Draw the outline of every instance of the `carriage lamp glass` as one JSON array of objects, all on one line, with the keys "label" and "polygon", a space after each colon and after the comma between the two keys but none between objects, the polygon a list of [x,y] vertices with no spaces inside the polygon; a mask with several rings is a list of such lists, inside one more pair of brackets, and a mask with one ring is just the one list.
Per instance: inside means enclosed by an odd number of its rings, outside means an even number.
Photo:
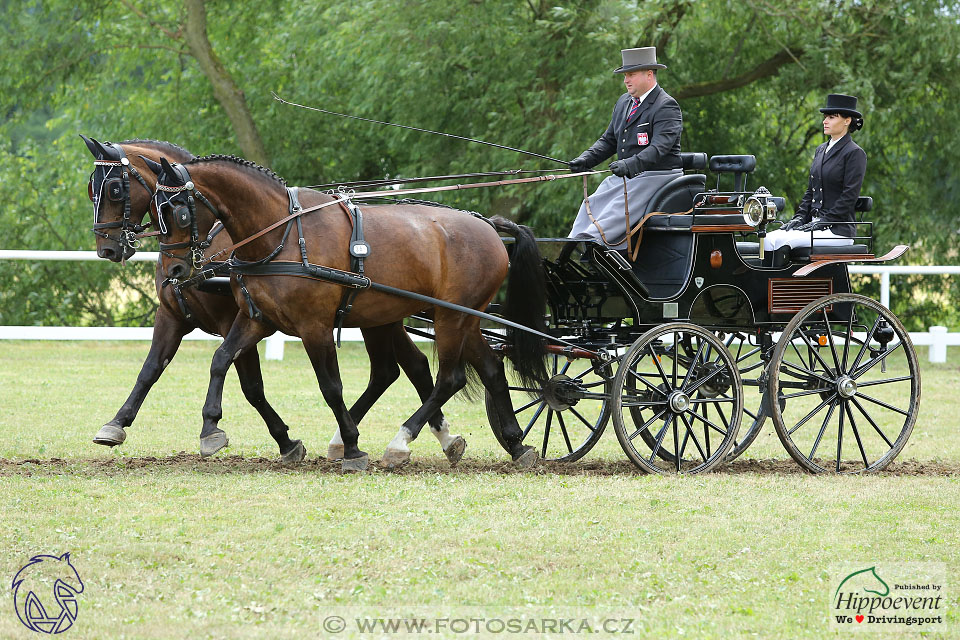
[{"label": "carriage lamp glass", "polygon": [[776,203],[767,188],[760,186],[753,195],[749,197],[743,207],[743,216],[745,223],[753,227],[757,227],[764,222],[770,222],[776,218],[777,210]]}]

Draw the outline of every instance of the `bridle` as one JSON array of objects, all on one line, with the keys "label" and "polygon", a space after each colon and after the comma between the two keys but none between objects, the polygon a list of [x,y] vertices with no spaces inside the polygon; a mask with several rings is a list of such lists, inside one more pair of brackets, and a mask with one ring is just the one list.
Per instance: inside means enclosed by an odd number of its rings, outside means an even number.
[{"label": "bridle", "polygon": [[[134,252],[141,246],[137,235],[149,227],[151,223],[143,224],[135,224],[131,218],[130,178],[131,174],[149,194],[153,193],[138,170],[131,165],[120,145],[106,143],[105,147],[109,147],[120,154],[120,158],[116,160],[99,159],[95,161],[95,168],[90,177],[88,184],[88,196],[94,206],[94,220],[92,231],[96,236],[116,242],[123,248]],[[105,194],[108,200],[123,203],[123,217],[119,220],[111,222],[100,222],[99,208]],[[99,182],[99,192],[95,193],[95,184],[98,170],[104,172]],[[105,230],[116,228],[120,230],[117,238],[111,237]],[[120,176],[111,178],[113,172],[119,170]]]},{"label": "bridle", "polygon": [[[215,236],[225,228],[218,219],[205,238],[201,242],[196,211],[196,201],[199,200],[217,219],[219,214],[213,204],[196,189],[186,168],[179,163],[172,166],[181,186],[169,186],[161,184],[158,178],[153,198],[157,214],[157,222],[160,236],[168,235],[170,230],[164,218],[163,209],[168,208],[172,209],[173,224],[182,229],[190,227],[190,240],[173,243],[158,242],[160,253],[169,258],[190,263],[193,270],[200,270],[204,264],[203,260],[205,250],[210,247]],[[180,193],[186,193],[186,204],[178,204],[175,200]],[[171,251],[187,248],[187,253],[178,256]]]}]

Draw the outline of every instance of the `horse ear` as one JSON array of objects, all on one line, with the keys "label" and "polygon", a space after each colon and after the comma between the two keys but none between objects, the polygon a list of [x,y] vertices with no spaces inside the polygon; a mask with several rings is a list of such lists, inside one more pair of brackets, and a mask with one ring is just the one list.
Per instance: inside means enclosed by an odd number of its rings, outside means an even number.
[{"label": "horse ear", "polygon": [[163,170],[162,165],[142,155],[138,155],[145,163],[148,167],[155,175],[159,176]]},{"label": "horse ear", "polygon": [[92,140],[86,137],[81,134],[79,134],[85,143],[87,147],[96,159],[102,159],[98,154],[98,152]]},{"label": "horse ear", "polygon": [[94,139],[90,141],[92,141],[95,146],[97,150],[101,155],[101,159],[108,159],[111,155],[110,153],[101,143]]},{"label": "horse ear", "polygon": [[171,178],[176,178],[177,175],[172,166],[165,157],[161,157],[161,165],[164,173]]}]

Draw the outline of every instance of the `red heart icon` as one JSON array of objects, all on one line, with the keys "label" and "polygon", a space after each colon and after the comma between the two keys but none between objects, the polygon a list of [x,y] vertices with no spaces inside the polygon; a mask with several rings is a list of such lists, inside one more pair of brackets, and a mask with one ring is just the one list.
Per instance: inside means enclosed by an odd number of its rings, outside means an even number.
[{"label": "red heart icon", "polygon": [[864,616],[862,615],[859,615],[855,616],[855,618],[858,623],[862,623],[864,619]]}]

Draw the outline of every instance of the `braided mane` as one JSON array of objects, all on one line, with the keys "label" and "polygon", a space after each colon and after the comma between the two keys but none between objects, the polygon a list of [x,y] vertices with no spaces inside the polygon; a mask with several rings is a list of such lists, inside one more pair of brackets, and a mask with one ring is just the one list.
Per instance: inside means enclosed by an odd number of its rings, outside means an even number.
[{"label": "braided mane", "polygon": [[184,164],[191,165],[207,162],[220,161],[227,161],[249,169],[254,169],[260,174],[272,180],[277,182],[282,186],[286,186],[286,181],[271,170],[251,161],[232,155],[213,154],[195,158]]},{"label": "braided mane", "polygon": [[170,149],[178,151],[192,158],[196,157],[191,152],[180,146],[170,142],[150,139],[138,139],[124,140],[116,144],[147,144],[170,148]]}]

